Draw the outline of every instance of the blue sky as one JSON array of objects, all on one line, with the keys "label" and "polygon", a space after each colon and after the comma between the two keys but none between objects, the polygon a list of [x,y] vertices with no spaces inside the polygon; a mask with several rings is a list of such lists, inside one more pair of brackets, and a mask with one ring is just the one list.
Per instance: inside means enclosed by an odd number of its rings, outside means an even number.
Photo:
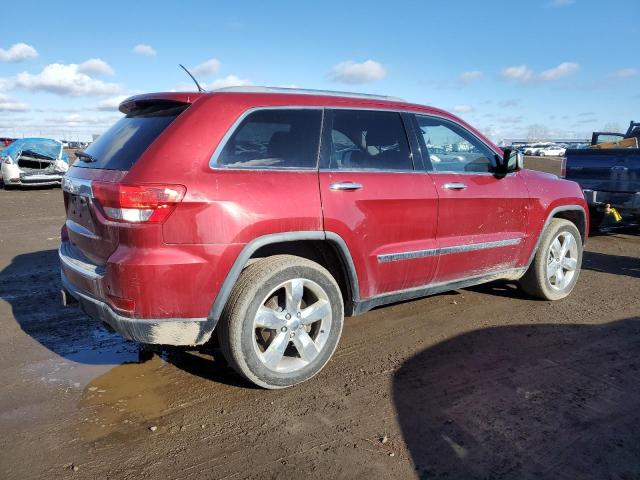
[{"label": "blue sky", "polygon": [[8,2],[2,7],[3,27],[0,39],[0,136],[43,135],[57,137],[82,138],[104,131],[118,116],[116,104],[124,96],[138,92],[191,89],[190,81],[176,65],[184,62],[208,88],[237,84],[291,86],[387,94],[452,110],[496,140],[506,137],[526,137],[535,124],[558,136],[588,136],[592,130],[615,124],[624,129],[630,119],[640,120],[640,61],[637,51],[639,0],[548,0],[363,2],[359,1],[202,2],[118,1],[102,2]]}]

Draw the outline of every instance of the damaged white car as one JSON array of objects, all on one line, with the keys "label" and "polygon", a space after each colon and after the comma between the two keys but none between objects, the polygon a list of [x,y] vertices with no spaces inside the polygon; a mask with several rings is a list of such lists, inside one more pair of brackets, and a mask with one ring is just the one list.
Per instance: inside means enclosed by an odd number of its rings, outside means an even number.
[{"label": "damaged white car", "polygon": [[23,138],[15,141],[0,152],[0,161],[2,178],[5,188],[19,185],[30,186],[60,185],[63,176],[69,168],[69,159],[62,143],[56,140],[44,138]]}]

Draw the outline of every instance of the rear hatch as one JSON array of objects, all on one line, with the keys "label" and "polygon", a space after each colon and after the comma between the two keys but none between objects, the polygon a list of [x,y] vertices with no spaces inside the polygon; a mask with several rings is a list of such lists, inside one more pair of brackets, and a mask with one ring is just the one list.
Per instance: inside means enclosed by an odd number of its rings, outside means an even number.
[{"label": "rear hatch", "polygon": [[575,181],[580,184],[583,189],[587,190],[628,193],[640,191],[640,149],[586,149],[576,150],[572,149],[566,151],[566,178]]},{"label": "rear hatch", "polygon": [[[63,180],[64,199],[67,218],[65,225],[70,243],[67,254],[98,266],[103,266],[118,246],[124,229],[136,223],[155,220],[152,214],[144,218],[145,213],[159,204],[148,205],[149,194],[158,199],[167,192],[120,185],[125,176],[147,149],[187,107],[188,103],[169,100],[145,100],[126,105],[126,115],[103,134],[83,152],[77,153],[78,158]],[[133,202],[124,209],[120,203],[126,195],[130,201],[133,196]],[[150,208],[142,210],[142,205]]]}]

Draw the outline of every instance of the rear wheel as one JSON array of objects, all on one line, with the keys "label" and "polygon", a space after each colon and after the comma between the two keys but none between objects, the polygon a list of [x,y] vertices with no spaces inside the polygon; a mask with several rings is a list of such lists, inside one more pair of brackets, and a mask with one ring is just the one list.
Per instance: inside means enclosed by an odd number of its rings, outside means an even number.
[{"label": "rear wheel", "polygon": [[288,387],[310,379],[322,369],[334,353],[341,334],[343,322],[343,304],[340,290],[335,280],[325,268],[307,259],[288,255],[277,255],[256,261],[247,267],[240,276],[226,306],[217,328],[221,349],[229,364],[239,373],[252,382],[264,388],[274,389]]},{"label": "rear wheel", "polygon": [[525,274],[520,281],[521,286],[525,292],[533,296],[547,300],[559,300],[570,294],[576,283],[580,272],[583,251],[581,235],[575,225],[569,220],[554,218],[543,234],[536,256]]}]

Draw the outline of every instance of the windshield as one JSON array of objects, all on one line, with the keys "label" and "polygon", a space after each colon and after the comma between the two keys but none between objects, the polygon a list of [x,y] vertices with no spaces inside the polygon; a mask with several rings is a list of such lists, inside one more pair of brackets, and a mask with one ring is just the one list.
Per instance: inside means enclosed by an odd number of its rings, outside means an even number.
[{"label": "windshield", "polygon": [[28,138],[24,139],[18,139],[2,151],[2,155],[10,157],[14,160],[16,160],[24,153],[36,158],[52,160],[56,160],[64,157],[62,154],[62,144],[56,140],[39,138]]},{"label": "windshield", "polygon": [[73,166],[98,169],[119,170],[128,171],[144,152],[163,131],[186,109],[188,105],[181,104],[177,106],[164,103],[150,106],[131,112],[114,124],[108,131],[103,134],[84,151],[90,158],[80,157]]}]

